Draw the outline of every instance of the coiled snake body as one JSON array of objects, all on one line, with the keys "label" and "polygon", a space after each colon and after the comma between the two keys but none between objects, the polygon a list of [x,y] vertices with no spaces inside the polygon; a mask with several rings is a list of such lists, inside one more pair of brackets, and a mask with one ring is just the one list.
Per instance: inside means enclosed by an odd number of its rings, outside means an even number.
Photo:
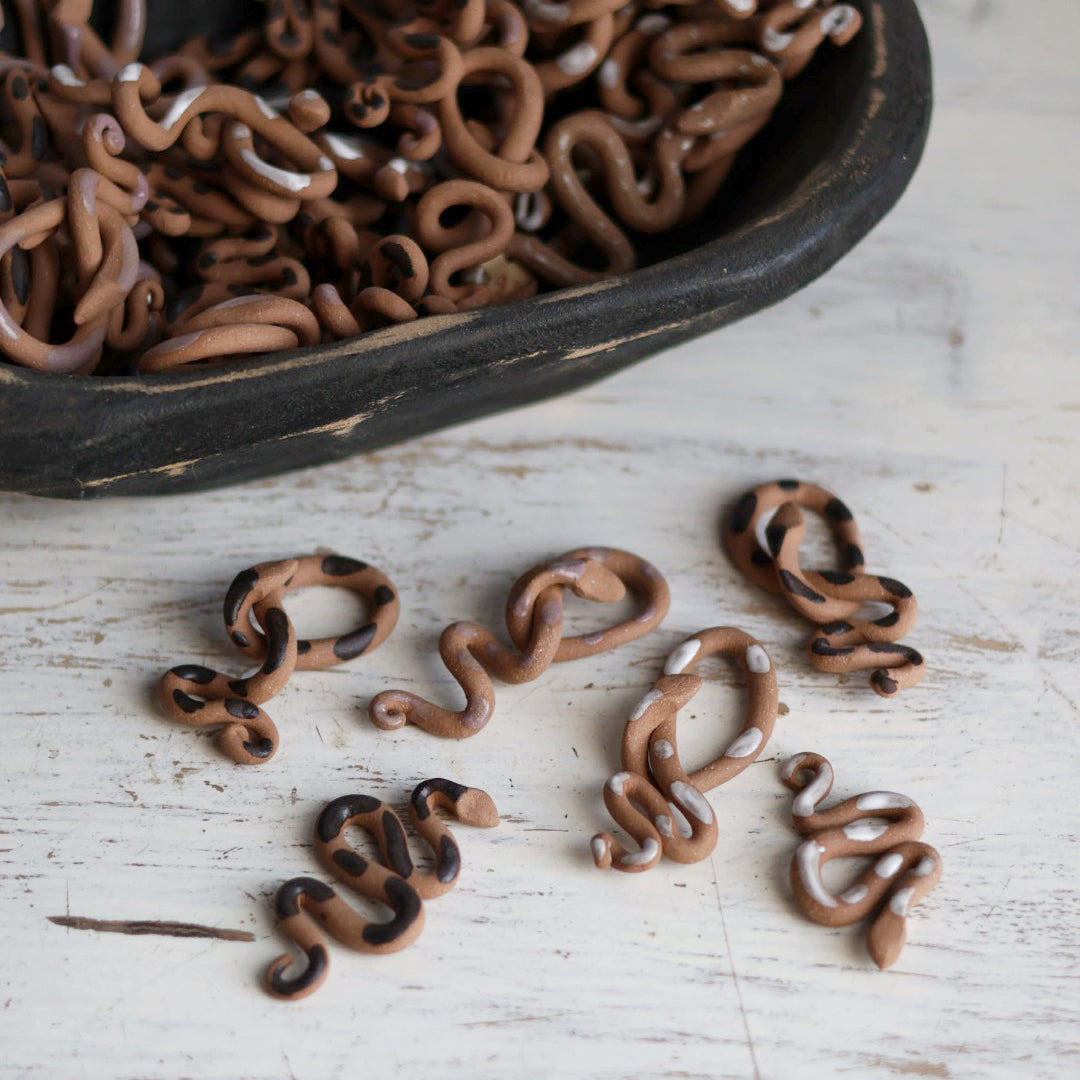
[{"label": "coiled snake body", "polygon": [[[718,832],[715,814],[704,794],[742,772],[758,757],[771,735],[778,709],[777,680],[768,654],[756,640],[737,628],[717,627],[699,632],[679,645],[669,656],[662,674],[632,712],[624,731],[622,750],[623,770],[610,777],[604,789],[604,802],[612,816],[637,841],[638,851],[629,851],[610,833],[599,833],[591,839],[595,865],[636,873],[654,866],[662,854],[678,862],[689,863],[706,859],[715,846]],[[732,657],[745,672],[750,690],[742,731],[714,761],[688,775],[679,758],[676,734],[677,712],[699,691],[703,679],[685,671],[700,659],[718,653]],[[669,803],[678,808],[690,825],[691,835],[685,838],[676,830]]]},{"label": "coiled snake body", "polygon": [[[279,741],[276,726],[260,705],[279,692],[295,670],[323,669],[374,650],[394,629],[401,605],[391,582],[377,569],[359,560],[337,555],[311,555],[259,564],[238,574],[227,591],[223,611],[227,634],[236,647],[263,666],[247,678],[235,678],[198,664],[182,664],[167,671],[159,681],[156,696],[160,709],[173,719],[201,727],[220,727],[220,748],[238,764],[258,764],[274,756]],[[370,617],[362,626],[341,635],[314,640],[299,639],[282,605],[287,591],[311,585],[332,585],[356,591],[368,605]]]},{"label": "coiled snake body", "polygon": [[[320,814],[315,831],[315,850],[329,872],[357,892],[390,908],[394,917],[382,923],[361,916],[327,884],[309,877],[295,877],[281,886],[273,903],[281,931],[305,953],[307,965],[303,973],[290,978],[285,974],[294,957],[287,953],[274,960],[266,970],[265,983],[271,995],[293,999],[312,993],[325,980],[329,964],[327,944],[320,927],[345,946],[364,952],[387,953],[401,950],[416,940],[424,926],[423,900],[441,895],[455,885],[461,868],[460,851],[452,833],[434,811],[440,805],[464,823],[484,827],[497,826],[500,817],[488,793],[439,777],[420,782],[410,797],[409,816],[415,830],[435,855],[434,869],[422,870],[413,864],[403,823],[390,806],[367,795],[347,795],[330,802]],[[382,863],[364,857],[348,845],[344,836],[347,826],[362,827],[376,840]]]},{"label": "coiled snake body", "polygon": [[[898,641],[914,627],[918,614],[917,601],[909,588],[895,579],[864,572],[865,559],[860,533],[851,511],[839,498],[821,487],[795,480],[783,480],[762,485],[745,494],[734,507],[723,534],[731,559],[751,580],[783,598],[799,613],[818,626],[808,643],[809,660],[820,670],[836,673],[873,668],[871,683],[878,695],[889,698],[921,681],[927,668],[920,652]],[[829,525],[839,549],[840,570],[803,570],[797,554],[807,527],[800,506],[820,514]],[[866,602],[889,604],[894,610],[874,620],[853,617]],[[764,548],[758,540],[764,521]]]},{"label": "coiled snake body", "polygon": [[[830,794],[834,773],[827,759],[816,753],[801,753],[788,760],[782,772],[783,783],[797,793],[792,805],[792,820],[797,831],[806,836],[792,857],[790,875],[795,898],[802,911],[815,922],[830,926],[847,926],[873,914],[868,937],[868,951],[879,968],[889,967],[897,959],[906,939],[906,917],[918,901],[933,889],[942,875],[941,857],[933,847],[918,840],[925,825],[921,810],[908,796],[886,791],[867,792],[847,799],[828,810],[820,811],[816,808]],[[822,867],[833,858],[855,855],[880,855],[844,893],[833,893],[822,881]]]}]

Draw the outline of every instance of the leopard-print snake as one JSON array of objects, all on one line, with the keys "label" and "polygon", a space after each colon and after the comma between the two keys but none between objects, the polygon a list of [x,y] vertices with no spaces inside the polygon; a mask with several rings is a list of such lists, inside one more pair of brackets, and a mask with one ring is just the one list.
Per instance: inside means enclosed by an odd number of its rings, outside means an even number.
[{"label": "leopard-print snake", "polygon": [[[281,931],[304,953],[307,963],[303,971],[291,977],[286,973],[294,958],[289,952],[275,959],[266,970],[265,986],[272,995],[295,1000],[314,992],[326,980],[330,958],[322,929],[344,945],[363,952],[384,953],[397,952],[414,942],[424,927],[424,900],[441,895],[455,886],[461,867],[460,851],[453,835],[434,810],[440,805],[464,823],[488,828],[499,824],[499,814],[488,793],[437,777],[420,782],[410,797],[409,816],[415,830],[435,855],[434,868],[421,870],[413,863],[403,823],[391,806],[373,797],[361,794],[344,796],[330,802],[319,816],[315,831],[315,850],[328,871],[359,894],[383,904],[394,913],[390,920],[378,923],[357,913],[333,888],[314,878],[299,876],[281,885],[273,902]],[[350,826],[362,828],[376,840],[382,863],[362,856],[345,841],[345,829]]]},{"label": "leopard-print snake", "polygon": [[[909,587],[890,577],[866,573],[861,536],[852,513],[839,498],[819,486],[794,480],[782,480],[759,486],[743,495],[729,516],[723,533],[726,546],[737,567],[763,588],[783,597],[797,612],[818,626],[808,643],[809,658],[817,669],[838,674],[872,667],[871,684],[878,695],[889,698],[921,681],[927,671],[922,653],[898,641],[913,628],[919,612],[916,599]],[[820,514],[829,525],[840,553],[840,570],[803,570],[797,554],[807,527],[800,506]],[[876,620],[854,617],[864,603],[885,603],[894,609]]]}]

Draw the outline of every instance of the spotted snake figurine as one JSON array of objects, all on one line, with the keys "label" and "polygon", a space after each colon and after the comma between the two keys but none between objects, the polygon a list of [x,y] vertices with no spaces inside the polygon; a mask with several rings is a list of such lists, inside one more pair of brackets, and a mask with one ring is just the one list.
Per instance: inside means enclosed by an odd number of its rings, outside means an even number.
[{"label": "spotted snake figurine", "polygon": [[[832,789],[833,771],[827,759],[817,753],[802,753],[790,758],[781,771],[783,782],[796,793],[792,806],[792,820],[797,831],[805,836],[792,857],[790,875],[796,903],[811,920],[827,926],[847,926],[872,916],[868,937],[868,952],[881,970],[895,963],[906,940],[906,918],[915,905],[933,889],[941,877],[942,863],[937,850],[919,840],[925,824],[921,809],[908,797],[894,792],[874,791],[851,797],[826,811],[817,809]],[[836,894],[823,883],[822,868],[834,858],[857,855],[878,856],[849,888]]]},{"label": "spotted snake figurine", "polygon": [[[794,480],[782,480],[759,486],[743,496],[734,507],[723,532],[726,545],[734,564],[756,583],[785,599],[796,611],[818,626],[808,643],[809,658],[817,669],[838,674],[872,667],[871,684],[878,695],[889,698],[921,681],[927,669],[921,652],[898,641],[913,628],[919,611],[912,591],[896,579],[864,572],[865,559],[860,533],[852,513],[840,499],[819,486]],[[821,515],[829,525],[839,550],[840,570],[803,570],[797,554],[807,526],[800,506]],[[893,610],[876,619],[855,618],[861,606],[867,602],[888,604]]]},{"label": "spotted snake figurine", "polygon": [[[398,618],[400,602],[391,582],[380,571],[361,561],[338,555],[311,555],[260,564],[238,574],[227,591],[224,606],[225,629],[236,647],[263,666],[246,678],[235,678],[198,664],[182,664],[171,669],[159,680],[156,695],[159,706],[169,717],[195,726],[220,728],[219,746],[233,761],[242,764],[259,764],[272,758],[279,742],[276,726],[260,705],[279,692],[295,670],[324,669],[374,650],[390,634]],[[340,635],[316,640],[299,639],[282,605],[288,591],[314,585],[343,587],[358,593],[367,603],[371,618],[360,627]]]},{"label": "spotted snake figurine", "polygon": [[[434,869],[422,870],[413,863],[403,823],[391,807],[369,795],[349,795],[333,800],[321,812],[315,830],[315,850],[328,871],[359,894],[389,907],[394,916],[386,922],[372,921],[357,913],[333,888],[310,876],[291,879],[280,887],[273,903],[281,931],[303,951],[307,962],[303,971],[291,977],[286,973],[294,958],[288,952],[274,960],[266,970],[265,986],[273,996],[294,1000],[312,993],[325,981],[330,963],[324,930],[347,947],[372,954],[397,952],[414,942],[423,928],[425,916],[423,901],[443,894],[455,886],[462,862],[457,842],[434,810],[440,805],[465,824],[491,828],[500,822],[493,800],[486,792],[437,777],[420,782],[410,796],[409,816],[415,830],[435,855]],[[347,844],[344,833],[348,825],[362,828],[376,840],[382,863],[362,856]]]},{"label": "spotted snake figurine", "polygon": [[[614,819],[636,840],[639,849],[629,852],[611,833],[600,833],[591,840],[596,866],[638,873],[655,865],[662,855],[684,864],[706,859],[716,844],[718,831],[715,814],[704,794],[739,774],[758,757],[770,737],[778,711],[778,693],[775,673],[767,652],[753,637],[733,627],[716,627],[699,632],[682,643],[669,655],[661,676],[634,709],[624,730],[622,749],[622,770],[609,778],[604,789],[604,803]],[[702,679],[686,670],[705,657],[719,653],[735,660],[747,676],[749,695],[742,730],[717,759],[688,775],[681,763],[676,740],[677,712],[700,690]],[[669,803],[680,811],[690,826],[691,835],[685,838],[676,828]]]}]

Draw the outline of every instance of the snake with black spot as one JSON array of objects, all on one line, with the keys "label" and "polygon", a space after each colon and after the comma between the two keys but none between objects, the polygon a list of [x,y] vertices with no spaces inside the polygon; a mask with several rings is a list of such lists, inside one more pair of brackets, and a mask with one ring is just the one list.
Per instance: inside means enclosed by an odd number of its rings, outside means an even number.
[{"label": "snake with black spot", "polygon": [[[783,597],[797,612],[818,626],[807,645],[810,661],[821,671],[841,673],[872,668],[871,685],[880,696],[891,697],[921,681],[927,672],[924,658],[917,649],[898,643],[914,626],[918,615],[917,599],[906,585],[890,577],[867,573],[860,532],[851,512],[839,498],[819,486],[794,480],[782,480],[759,486],[743,495],[728,518],[723,536],[731,558],[746,575],[767,590]],[[841,566],[838,570],[803,570],[797,554],[807,529],[801,506],[820,514],[829,525],[838,548]],[[884,603],[894,610],[875,619],[853,617],[864,603]]]},{"label": "snake with black spot", "polygon": [[[238,764],[257,764],[270,759],[279,745],[276,726],[260,705],[281,691],[294,670],[324,669],[371,651],[384,641],[396,624],[401,604],[389,578],[362,561],[339,555],[311,555],[258,564],[238,574],[227,591],[223,611],[227,634],[236,647],[263,666],[248,677],[236,678],[199,664],[183,664],[168,670],[158,683],[156,695],[159,706],[169,717],[195,726],[220,728],[219,745]],[[314,585],[344,587],[359,594],[368,606],[370,618],[359,628],[334,636],[313,640],[299,639],[284,609],[284,597],[291,590]]]},{"label": "snake with black spot", "polygon": [[[410,796],[409,815],[415,831],[435,854],[434,868],[421,870],[413,863],[403,822],[389,805],[367,795],[347,795],[330,802],[320,814],[315,831],[316,852],[329,872],[363,896],[383,904],[394,913],[390,920],[378,923],[359,914],[327,884],[309,877],[297,877],[280,886],[274,904],[280,930],[302,950],[308,962],[302,972],[290,978],[286,973],[294,958],[287,952],[272,962],[266,971],[265,984],[271,995],[294,1000],[314,992],[327,977],[329,962],[327,944],[320,927],[344,945],[365,953],[396,953],[416,940],[423,928],[425,916],[423,901],[443,894],[455,885],[461,869],[460,851],[453,835],[434,810],[441,805],[464,824],[493,828],[500,818],[488,793],[437,777],[420,782]],[[344,839],[348,826],[363,828],[375,839],[382,863],[360,856]]]}]

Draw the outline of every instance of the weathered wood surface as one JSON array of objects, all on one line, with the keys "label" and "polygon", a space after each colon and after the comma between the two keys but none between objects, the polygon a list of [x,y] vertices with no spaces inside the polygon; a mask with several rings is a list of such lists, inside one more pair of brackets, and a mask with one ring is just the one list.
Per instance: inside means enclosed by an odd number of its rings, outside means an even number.
[{"label": "weathered wood surface", "polygon": [[[1080,161],[1075,134],[1077,7],[1062,0],[1034,10],[982,0],[923,4],[935,51],[938,105],[925,163],[894,215],[825,278],[774,310],[668,353],[582,393],[352,461],[206,495],[74,505],[0,496],[0,746],[5,776],[0,803],[0,1076],[21,1078],[524,1077],[1074,1077],[1080,1055],[1080,903],[1077,898],[1080,656],[1075,578],[1080,533],[1075,212]],[[787,711],[760,762],[712,796],[723,830],[709,862],[630,877],[592,868],[587,838],[608,823],[599,788],[616,766],[621,722],[684,633],[723,622],[744,626],[771,649]],[[321,873],[308,844],[315,815],[327,799],[356,789],[400,801],[418,779],[439,773],[489,790],[504,817],[497,831],[457,828],[465,869],[456,890],[431,904],[421,940],[396,957],[367,957],[334,948],[328,984],[304,1004],[279,1004],[260,990],[262,968],[281,951],[267,901],[286,876]],[[300,673],[268,707],[283,737],[278,757],[261,769],[234,767],[204,738],[158,717],[149,698],[157,674],[178,660],[234,665],[218,616],[223,587],[246,564],[321,546],[371,559],[400,586],[404,613],[395,635],[374,655],[326,673]],[[534,685],[497,688],[498,710],[488,729],[462,744],[371,728],[361,707],[377,690],[398,685],[455,700],[433,650],[440,627],[457,616],[498,624],[507,586],[530,563],[584,542],[630,546],[663,568],[674,591],[671,614],[656,634],[597,659],[556,666]],[[720,549],[720,509],[751,483],[793,473],[836,489],[858,513],[871,563],[916,588],[923,616],[911,639],[930,659],[926,683],[886,704],[857,676],[841,685],[803,660],[804,626],[738,577]],[[908,945],[891,972],[871,968],[860,929],[823,930],[793,911],[785,874],[794,843],[777,762],[801,749],[820,749],[836,765],[838,795],[884,786],[917,798],[946,866],[941,885],[912,915]],[[688,760],[701,760],[737,726],[735,683],[718,666],[684,721]],[[176,923],[250,932],[255,941],[94,931],[49,921],[53,918]],[[341,626],[353,609],[321,589],[289,603],[304,634]]]}]

